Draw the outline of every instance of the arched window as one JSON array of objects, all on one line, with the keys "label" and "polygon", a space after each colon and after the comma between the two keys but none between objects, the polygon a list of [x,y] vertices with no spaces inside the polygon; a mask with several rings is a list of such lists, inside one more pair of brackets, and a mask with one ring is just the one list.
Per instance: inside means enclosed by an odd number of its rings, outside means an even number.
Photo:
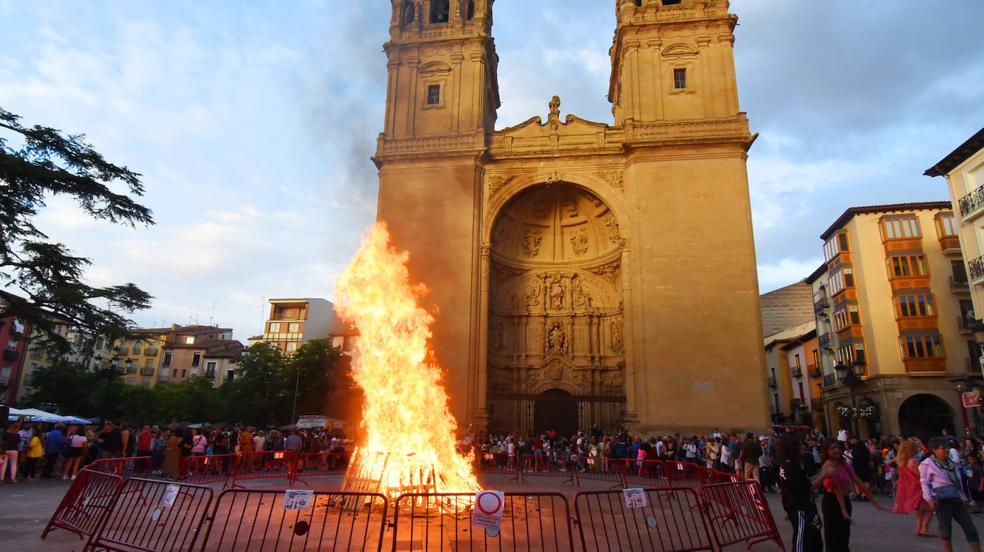
[{"label": "arched window", "polygon": [[449,21],[450,9],[450,0],[430,0],[430,23],[445,23]]},{"label": "arched window", "polygon": [[467,5],[466,20],[471,21],[475,16],[475,4],[474,0],[470,0]]}]

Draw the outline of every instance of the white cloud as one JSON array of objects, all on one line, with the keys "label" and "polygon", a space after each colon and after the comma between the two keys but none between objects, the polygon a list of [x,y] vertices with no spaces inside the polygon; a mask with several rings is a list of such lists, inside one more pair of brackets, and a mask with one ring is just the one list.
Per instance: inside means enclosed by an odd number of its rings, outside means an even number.
[{"label": "white cloud", "polygon": [[800,281],[817,269],[823,259],[819,256],[811,259],[782,258],[777,261],[768,263],[759,263],[758,270],[760,292],[764,293]]}]

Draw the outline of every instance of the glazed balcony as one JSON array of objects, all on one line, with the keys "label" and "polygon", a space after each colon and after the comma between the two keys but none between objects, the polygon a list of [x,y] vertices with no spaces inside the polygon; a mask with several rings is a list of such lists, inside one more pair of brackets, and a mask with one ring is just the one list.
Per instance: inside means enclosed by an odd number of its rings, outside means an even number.
[{"label": "glazed balcony", "polygon": [[958,200],[959,208],[964,222],[969,222],[979,216],[984,210],[984,184]]},{"label": "glazed balcony", "polygon": [[934,358],[903,358],[903,361],[907,374],[933,373],[940,373],[946,370],[945,358],[939,357]]},{"label": "glazed balcony", "polygon": [[961,250],[958,236],[953,235],[944,235],[939,238],[940,246],[944,255],[952,256],[956,255],[957,256],[961,255]]}]

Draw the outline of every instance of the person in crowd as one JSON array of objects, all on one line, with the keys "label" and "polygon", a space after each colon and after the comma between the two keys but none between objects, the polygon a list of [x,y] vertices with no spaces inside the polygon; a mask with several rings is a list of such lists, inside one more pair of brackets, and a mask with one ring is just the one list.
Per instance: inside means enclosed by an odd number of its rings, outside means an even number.
[{"label": "person in crowd", "polygon": [[774,463],[770,445],[767,437],[763,435],[759,439],[760,444],[762,451],[759,457],[760,481],[765,491],[771,493],[776,492],[775,486],[777,481],[777,474],[774,468]]},{"label": "person in crowd", "polygon": [[192,428],[192,446],[190,450],[191,457],[194,457],[194,470],[197,474],[203,472],[206,452],[208,441],[204,434]]},{"label": "person in crowd", "polygon": [[108,420],[104,423],[103,428],[98,437],[100,459],[110,459],[120,457],[122,445],[122,436],[119,428],[115,427],[112,421]]},{"label": "person in crowd", "polygon": [[[851,437],[849,440],[851,455],[851,462],[852,468],[857,477],[865,486],[869,486],[873,480],[872,457],[867,444],[856,437]],[[855,493],[851,493],[859,500],[863,493],[857,488]]]},{"label": "person in crowd", "polygon": [[721,438],[719,432],[715,437],[707,442],[704,447],[704,451],[705,467],[708,469],[716,469],[719,467],[719,463],[721,456]]},{"label": "person in crowd", "polygon": [[179,450],[178,480],[183,480],[187,478],[189,465],[189,460],[191,456],[191,452],[194,445],[194,438],[195,434],[192,428],[186,427],[180,431],[181,440]]},{"label": "person in crowd", "polygon": [[66,458],[62,478],[64,480],[75,480],[78,472],[89,441],[87,437],[85,429],[74,425],[69,427],[65,454]]},{"label": "person in crowd", "polygon": [[130,444],[131,440],[131,432],[126,424],[121,425],[119,430],[120,436],[120,457],[127,457],[131,456],[131,448]]},{"label": "person in crowd", "polygon": [[922,496],[930,508],[937,511],[939,534],[946,552],[952,552],[952,524],[955,520],[962,528],[972,551],[980,552],[979,535],[965,503],[966,497],[963,491],[963,474],[958,465],[951,460],[948,453],[948,440],[940,437],[933,437],[927,446],[933,453],[919,464],[919,468]]},{"label": "person in crowd", "polygon": [[971,513],[981,513],[981,508],[984,503],[984,474],[979,457],[975,451],[965,457],[965,493],[971,498]]},{"label": "person in crowd", "polygon": [[[8,426],[2,437],[2,445],[4,453],[0,459],[0,480],[5,480],[11,483],[16,483],[17,475],[20,437],[19,432],[21,428],[20,423],[15,422],[8,425]],[[6,475],[9,471],[9,477]]]},{"label": "person in crowd", "polygon": [[817,474],[811,480],[804,467],[804,459],[807,455],[806,448],[797,434],[792,433],[783,436],[779,443],[778,461],[779,465],[779,481],[782,505],[793,528],[792,549],[804,552],[821,552],[823,548],[821,532],[822,524],[813,496],[813,489],[821,486],[824,478],[834,475],[836,469],[830,468]]},{"label": "person in crowd", "polygon": [[895,495],[894,513],[906,515],[916,511],[916,536],[936,536],[929,533],[929,525],[934,514],[922,496],[922,491],[920,483],[919,462],[917,458],[918,450],[917,444],[909,439],[900,445],[897,458],[898,484]]},{"label": "person in crowd", "polygon": [[744,467],[743,475],[745,480],[751,480],[760,481],[760,466],[759,459],[762,454],[762,447],[756,439],[753,433],[747,433],[745,441],[742,446],[740,455],[738,461],[742,463]]},{"label": "person in crowd", "polygon": [[237,433],[237,439],[239,450],[243,455],[240,465],[242,470],[246,472],[251,471],[254,463],[254,444],[252,430],[253,426],[247,426],[245,429]]},{"label": "person in crowd", "polygon": [[153,434],[149,425],[144,425],[141,430],[136,436],[136,457],[140,458],[137,470],[149,476],[153,469]]},{"label": "person in crowd", "polygon": [[168,437],[166,442],[166,446],[164,456],[164,468],[163,472],[166,477],[173,479],[178,479],[180,473],[182,437],[176,430],[167,432]]},{"label": "person in crowd", "polygon": [[31,428],[28,444],[25,450],[26,458],[25,467],[26,480],[32,480],[36,477],[38,464],[43,456],[43,445],[40,428],[36,425]]},{"label": "person in crowd", "polygon": [[850,542],[852,506],[848,498],[852,485],[856,486],[877,509],[884,511],[884,507],[879,504],[872,494],[871,489],[858,479],[851,466],[844,458],[844,448],[840,441],[827,440],[821,450],[822,472],[827,474],[822,480],[824,493],[821,502],[821,509],[823,518],[824,540],[828,551],[846,551],[850,549]]},{"label": "person in crowd", "polygon": [[837,439],[842,445],[842,447],[846,446],[848,439],[849,434],[846,428],[840,428],[837,433]]},{"label": "person in crowd", "polygon": [[720,450],[720,460],[717,469],[726,472],[732,472],[734,466],[732,462],[733,461],[732,454],[732,448],[730,444],[722,443]]},{"label": "person in crowd", "polygon": [[152,465],[152,473],[159,474],[163,473],[168,439],[168,432],[159,428],[157,425],[152,428],[153,435],[151,447]]},{"label": "person in crowd", "polygon": [[44,464],[41,475],[42,478],[52,478],[57,464],[60,457],[66,453],[66,449],[65,426],[60,423],[56,423],[51,431],[48,432],[44,441]]}]

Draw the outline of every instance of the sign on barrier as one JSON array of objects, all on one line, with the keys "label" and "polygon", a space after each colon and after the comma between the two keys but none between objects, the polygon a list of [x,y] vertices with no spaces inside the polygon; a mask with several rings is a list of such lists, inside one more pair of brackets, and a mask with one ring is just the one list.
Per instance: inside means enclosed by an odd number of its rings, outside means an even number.
[{"label": "sign on barrier", "polygon": [[[214,552],[262,552],[278,550],[333,551],[366,550],[379,550],[382,543],[389,503],[383,495],[375,493],[361,493],[298,491],[228,490],[220,493],[199,550]],[[357,502],[365,506],[357,511],[345,508],[343,504]]]},{"label": "sign on barrier", "polygon": [[476,492],[474,507],[472,511],[472,525],[476,527],[480,527],[484,528],[487,536],[493,537],[497,535],[501,527],[503,511],[504,511],[504,493],[500,491],[487,491]]},{"label": "sign on barrier", "polygon": [[[476,494],[440,493],[432,494],[412,493],[400,495],[394,503],[393,534],[393,550],[501,550],[572,551],[574,547],[567,500],[563,495],[556,493],[504,493],[502,497],[502,515],[499,530],[496,534],[486,533],[485,526],[473,527],[471,514],[476,507]],[[486,504],[485,509],[490,511],[492,504]]]},{"label": "sign on barrier", "polygon": [[108,514],[86,546],[86,551],[101,549],[128,551],[136,550],[161,551],[192,550],[212,503],[212,490],[206,487],[134,478],[125,480],[117,489]]},{"label": "sign on barrier", "polygon": [[109,512],[113,497],[123,480],[119,476],[87,469],[83,469],[77,476],[54,512],[41,536],[42,540],[56,527],[76,533],[82,538],[89,538],[93,536],[104,518]]}]

